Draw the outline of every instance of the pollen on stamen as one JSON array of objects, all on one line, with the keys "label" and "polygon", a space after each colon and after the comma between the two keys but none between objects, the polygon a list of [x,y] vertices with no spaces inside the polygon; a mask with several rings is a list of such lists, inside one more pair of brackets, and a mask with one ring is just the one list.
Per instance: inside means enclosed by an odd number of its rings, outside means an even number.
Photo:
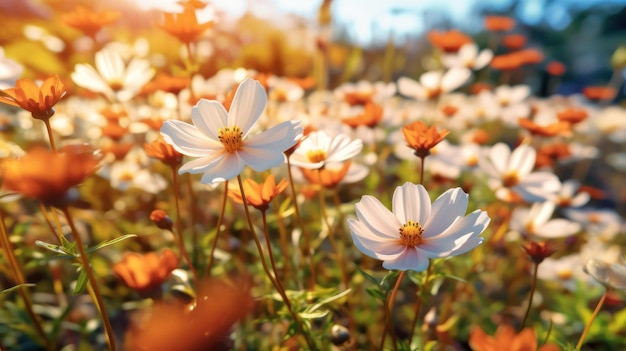
[{"label": "pollen on stamen", "polygon": [[407,247],[416,246],[423,242],[422,236],[424,231],[423,227],[418,223],[409,219],[406,224],[402,225],[399,229],[400,237],[400,242]]},{"label": "pollen on stamen", "polygon": [[519,182],[519,178],[517,172],[513,171],[504,175],[503,180],[503,185],[506,187],[510,187],[515,186]]},{"label": "pollen on stamen", "polygon": [[318,150],[312,150],[308,151],[306,155],[310,162],[311,162],[315,163],[324,161],[326,159],[327,155],[325,151],[320,149],[316,149]]},{"label": "pollen on stamen", "polygon": [[218,140],[222,143],[224,147],[227,152],[234,152],[240,150],[243,146],[243,134],[238,126],[231,127],[223,127],[218,130]]}]

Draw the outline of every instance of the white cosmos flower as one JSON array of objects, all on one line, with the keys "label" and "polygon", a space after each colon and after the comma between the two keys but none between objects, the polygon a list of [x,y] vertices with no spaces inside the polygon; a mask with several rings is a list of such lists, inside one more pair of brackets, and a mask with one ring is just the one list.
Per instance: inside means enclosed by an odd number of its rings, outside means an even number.
[{"label": "white cosmos flower", "polygon": [[471,72],[468,68],[454,67],[445,72],[441,71],[430,71],[421,75],[419,82],[413,79],[406,77],[400,77],[398,80],[398,89],[401,94],[422,101],[436,99],[441,95],[452,91],[463,85],[471,77]]},{"label": "white cosmos flower", "polygon": [[447,54],[442,57],[442,62],[447,68],[456,67],[463,67],[478,70],[486,66],[493,58],[493,52],[489,49],[485,49],[479,52],[478,47],[475,43],[469,43],[462,46],[458,52],[454,54]]},{"label": "white cosmos flower", "polygon": [[510,201],[514,199],[516,194],[526,201],[531,202],[543,201],[549,198],[554,198],[561,187],[560,181],[556,175],[550,172],[533,172],[536,156],[536,150],[529,145],[525,144],[519,146],[513,151],[504,143],[498,143],[481,153],[479,157],[479,166],[489,177],[488,183],[491,189],[495,191],[496,196],[501,199],[506,201]]},{"label": "white cosmos flower", "polygon": [[284,163],[284,152],[295,144],[303,129],[299,122],[286,121],[258,135],[249,136],[249,132],[255,126],[266,106],[267,98],[265,90],[258,81],[247,78],[241,83],[236,92],[229,111],[217,101],[202,99],[192,108],[191,117],[193,125],[177,120],[167,120],[161,128],[161,136],[181,154],[198,158],[183,165],[179,170],[180,174],[187,172],[194,174],[203,173],[201,183],[214,184],[237,177],[247,165],[257,172],[261,172]]},{"label": "white cosmos flower", "polygon": [[528,237],[537,236],[545,239],[565,237],[570,236],[577,233],[581,228],[580,224],[566,219],[559,218],[555,219],[551,219],[556,206],[554,202],[547,201],[542,203],[535,203],[529,208],[518,207],[513,211],[510,224],[512,230],[518,231]]},{"label": "white cosmos flower", "polygon": [[429,259],[454,256],[470,251],[482,243],[484,238],[478,236],[486,229],[490,221],[485,211],[477,210],[467,215],[468,195],[459,188],[449,189],[436,199],[432,204],[427,191],[423,186],[405,182],[403,186],[397,187],[393,194],[392,211],[390,211],[373,196],[365,196],[355,205],[357,219],[348,219],[353,240],[358,249],[366,255],[383,261],[383,267],[389,269],[423,271],[429,266]]},{"label": "white cosmos flower", "polygon": [[112,48],[106,48],[96,53],[95,58],[95,68],[88,64],[77,64],[74,71],[71,76],[73,81],[78,85],[93,92],[101,93],[111,100],[127,101],[133,98],[139,91],[154,75],[155,71],[147,60],[136,58],[132,59],[127,66],[126,66],[120,53]]},{"label": "white cosmos flower", "polygon": [[297,166],[309,169],[321,169],[325,164],[332,163],[338,163],[350,159],[360,153],[363,147],[363,142],[359,139],[352,140],[348,135],[342,133],[332,137],[323,131],[316,131],[310,133],[301,143],[295,151],[290,157],[291,164]]}]

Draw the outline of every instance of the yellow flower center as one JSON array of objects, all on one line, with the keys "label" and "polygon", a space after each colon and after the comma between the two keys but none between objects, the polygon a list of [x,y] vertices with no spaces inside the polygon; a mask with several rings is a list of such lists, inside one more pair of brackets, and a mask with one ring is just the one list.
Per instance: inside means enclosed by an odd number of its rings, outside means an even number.
[{"label": "yellow flower center", "polygon": [[562,271],[558,271],[557,274],[558,278],[562,280],[567,280],[572,278],[573,274],[574,273],[570,270],[560,270]]},{"label": "yellow flower center", "polygon": [[424,231],[423,227],[418,223],[408,219],[407,223],[402,226],[399,230],[400,236],[400,240],[403,245],[410,247],[420,245],[423,241],[422,236]]},{"label": "yellow flower center", "polygon": [[519,183],[519,178],[517,173],[516,171],[512,171],[504,175],[503,180],[503,185],[506,187],[510,187],[514,186]]},{"label": "yellow flower center", "polygon": [[223,127],[218,130],[218,139],[223,145],[226,151],[230,153],[235,152],[242,149],[243,143],[242,138],[243,134],[237,125],[232,127]]},{"label": "yellow flower center", "polygon": [[307,152],[307,157],[309,161],[315,163],[324,161],[326,159],[327,155],[325,151],[320,149],[316,149],[318,150],[311,150]]}]

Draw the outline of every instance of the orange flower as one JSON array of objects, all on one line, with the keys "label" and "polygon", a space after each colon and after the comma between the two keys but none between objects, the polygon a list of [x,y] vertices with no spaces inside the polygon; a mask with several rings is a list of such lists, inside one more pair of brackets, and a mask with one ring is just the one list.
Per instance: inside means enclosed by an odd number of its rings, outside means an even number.
[{"label": "orange flower", "polygon": [[521,67],[524,63],[519,55],[513,54],[505,54],[503,55],[494,56],[491,62],[490,61],[490,66],[495,69],[504,71],[507,70],[515,70]]},{"label": "orange flower", "polygon": [[422,121],[417,121],[404,126],[402,129],[403,134],[408,146],[413,149],[416,156],[423,158],[430,154],[430,150],[445,138],[450,132],[446,130],[439,132],[435,126],[427,127]]},{"label": "orange flower", "polygon": [[174,149],[172,145],[167,143],[160,137],[159,139],[150,143],[144,143],[144,149],[148,156],[159,160],[165,164],[175,167],[181,164],[183,159],[183,155]]},{"label": "orange flower", "polygon": [[346,124],[352,128],[356,128],[361,125],[371,128],[375,128],[382,119],[383,115],[383,107],[379,105],[372,102],[367,102],[364,109],[363,113],[353,117],[347,118],[342,119],[342,122]]},{"label": "orange flower", "polygon": [[367,103],[371,102],[373,93],[372,91],[364,92],[355,91],[353,92],[347,92],[345,93],[343,98],[350,106],[363,105],[367,104]]},{"label": "orange flower", "polygon": [[430,31],[427,36],[432,45],[439,48],[445,52],[449,53],[453,53],[458,52],[460,48],[464,45],[468,43],[472,43],[474,41],[469,36],[457,30],[450,30],[446,32],[434,31]]},{"label": "orange flower", "polygon": [[560,135],[565,135],[563,136],[571,135],[571,126],[569,123],[560,121],[546,125],[539,125],[527,118],[519,118],[518,123],[521,127],[526,129],[533,135],[550,137]]},{"label": "orange flower", "polygon": [[584,88],[582,92],[588,99],[593,100],[609,100],[614,98],[616,94],[616,90],[612,88],[608,87],[600,86],[589,86]]},{"label": "orange flower", "polygon": [[459,109],[455,106],[450,104],[443,105],[440,109],[444,116],[448,117],[452,117],[457,113]]},{"label": "orange flower", "polygon": [[565,74],[566,70],[566,68],[564,64],[560,62],[556,61],[552,61],[547,64],[546,69],[546,70],[550,75],[555,76],[561,76]]},{"label": "orange flower", "polygon": [[[283,178],[277,185],[273,175],[269,175],[263,183],[257,183],[250,179],[246,179],[243,184],[247,203],[252,206],[261,211],[265,211],[269,208],[269,204],[273,198],[286,189],[288,182]],[[238,203],[243,203],[243,199],[239,190],[231,190],[228,195]]]},{"label": "orange flower", "polygon": [[534,263],[539,264],[546,258],[550,256],[555,253],[558,249],[546,242],[529,242],[522,245],[523,250],[525,251]]},{"label": "orange flower", "polygon": [[321,179],[321,185],[327,188],[333,188],[337,186],[343,179],[347,173],[352,162],[348,161],[343,164],[341,168],[334,169],[334,168],[325,167],[319,170],[300,168],[300,169],[304,176],[310,183],[315,184],[320,184],[320,177]]},{"label": "orange flower", "polygon": [[121,13],[114,11],[109,11],[95,12],[83,6],[79,5],[71,12],[61,16],[61,21],[70,26],[81,31],[86,35],[93,38],[103,27],[112,23],[118,19]]},{"label": "orange flower", "polygon": [[109,122],[100,128],[102,133],[102,136],[110,138],[116,141],[118,141],[128,134],[129,130],[127,127],[122,126],[116,122],[109,121]]},{"label": "orange flower", "polygon": [[185,7],[182,13],[164,13],[164,23],[158,26],[183,43],[188,44],[197,41],[200,36],[202,35],[205,30],[210,28],[213,26],[213,22],[199,23],[198,22],[194,6],[185,6]]},{"label": "orange flower", "polygon": [[545,344],[537,349],[537,338],[533,329],[529,328],[523,329],[520,333],[516,334],[512,326],[506,325],[500,325],[493,337],[486,335],[484,331],[479,327],[475,326],[471,331],[469,340],[470,346],[474,351],[500,351],[504,350],[511,351],[560,351],[559,347],[553,344]]},{"label": "orange flower", "polygon": [[487,30],[495,32],[507,31],[512,30],[516,23],[515,19],[505,16],[486,16],[484,19],[484,25]]},{"label": "orange flower", "polygon": [[575,108],[571,107],[556,113],[557,117],[560,121],[566,122],[571,124],[575,124],[579,123],[583,121],[588,117],[588,113],[584,109],[580,108]]},{"label": "orange flower", "polygon": [[0,169],[3,180],[3,187],[8,190],[17,192],[27,197],[37,199],[47,204],[61,207],[67,204],[67,193],[69,189],[81,183],[95,172],[99,163],[99,158],[95,156],[92,148],[84,145],[76,145],[69,147],[65,147],[57,152],[39,148],[30,151],[20,159],[6,159],[0,165]]},{"label": "orange flower", "polygon": [[526,45],[527,39],[524,35],[518,34],[510,34],[512,35],[507,35],[502,38],[502,45],[507,48],[511,50],[516,50],[520,49]]},{"label": "orange flower", "polygon": [[173,94],[177,94],[184,89],[188,87],[190,81],[189,77],[181,77],[169,75],[165,73],[158,73],[153,81],[150,82],[143,86],[139,94],[140,95],[146,95],[151,94],[157,91],[161,91],[168,92]]},{"label": "orange flower", "polygon": [[489,83],[483,82],[476,82],[470,86],[470,90],[471,94],[478,95],[480,92],[485,91],[490,91],[494,88]]},{"label": "orange flower", "polygon": [[139,321],[131,325],[126,336],[126,349],[141,351],[166,350],[183,350],[192,351],[215,350],[227,350],[231,348],[229,335],[234,324],[250,312],[254,306],[254,301],[250,294],[250,284],[245,281],[235,281],[214,280],[203,282],[198,286],[196,304],[191,308],[178,306],[174,304],[158,304],[154,309],[145,312],[145,318],[133,318],[132,321]]},{"label": "orange flower", "polygon": [[125,158],[125,157],[135,145],[134,143],[112,143],[102,147],[101,150],[103,155],[112,155],[115,160],[121,160]]},{"label": "orange flower", "polygon": [[158,287],[166,281],[173,270],[177,268],[178,264],[178,258],[172,249],[165,249],[158,255],[153,252],[143,255],[135,253],[126,253],[120,262],[114,264],[113,269],[114,273],[129,287],[141,293],[146,293],[153,289]]},{"label": "orange flower", "polygon": [[544,57],[543,53],[540,51],[536,49],[524,49],[526,50],[521,50],[515,53],[516,54],[520,56],[521,61],[525,64],[537,64],[543,61]]},{"label": "orange flower", "polygon": [[46,120],[53,116],[55,111],[53,107],[67,92],[66,88],[58,76],[54,75],[49,77],[39,86],[31,80],[26,78],[17,80],[15,87],[0,91],[0,102],[20,107],[30,112],[35,119]]},{"label": "orange flower", "polygon": [[536,163],[535,167],[540,168],[546,166],[551,166],[554,162],[556,160],[567,158],[571,156],[572,154],[569,147],[569,144],[565,143],[553,143],[549,144],[543,145],[538,149],[535,163]]},{"label": "orange flower", "polygon": [[482,129],[477,129],[473,134],[471,138],[471,141],[477,144],[481,145],[485,145],[489,139],[490,135],[486,130]]}]

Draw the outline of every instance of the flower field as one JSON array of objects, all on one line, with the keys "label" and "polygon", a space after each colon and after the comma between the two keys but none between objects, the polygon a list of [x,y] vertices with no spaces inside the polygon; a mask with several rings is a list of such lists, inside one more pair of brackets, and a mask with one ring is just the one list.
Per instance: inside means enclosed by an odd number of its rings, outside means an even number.
[{"label": "flower field", "polygon": [[523,33],[530,30],[508,14],[487,14],[475,20],[479,30],[429,28],[413,47],[389,40],[374,50],[344,41],[336,32],[334,0],[319,1],[316,19],[305,23],[283,13],[277,22],[247,13],[236,22],[229,22],[205,0],[178,0],[175,12],[140,9],[129,1],[8,1],[0,10],[5,29],[0,40],[0,351],[72,350],[436,350],[511,351],[534,350],[626,350],[626,177],[626,112],[623,93],[626,47],[615,46],[603,64],[613,75],[570,91],[582,68],[567,66]]}]

